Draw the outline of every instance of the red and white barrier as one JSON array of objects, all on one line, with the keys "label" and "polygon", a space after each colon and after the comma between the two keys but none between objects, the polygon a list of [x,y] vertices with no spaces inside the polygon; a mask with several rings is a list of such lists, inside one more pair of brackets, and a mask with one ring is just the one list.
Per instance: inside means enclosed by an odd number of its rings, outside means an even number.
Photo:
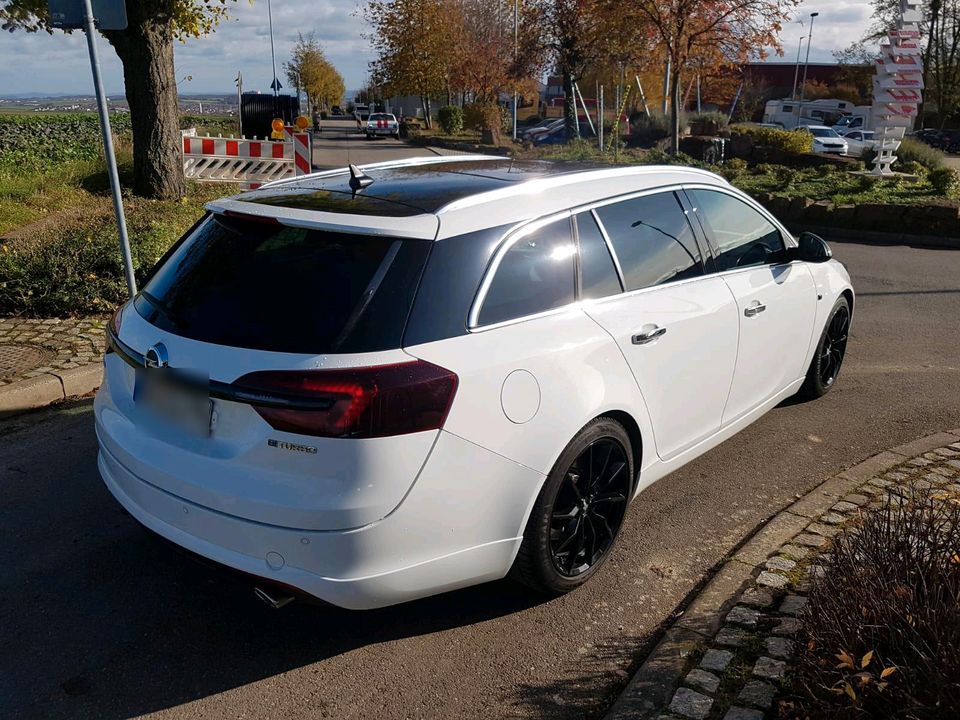
[{"label": "red and white barrier", "polygon": [[245,189],[254,189],[266,183],[312,172],[310,137],[308,133],[290,132],[285,140],[259,140],[243,138],[199,137],[184,135],[182,141],[184,175],[188,178],[204,182],[222,182],[243,184]]}]

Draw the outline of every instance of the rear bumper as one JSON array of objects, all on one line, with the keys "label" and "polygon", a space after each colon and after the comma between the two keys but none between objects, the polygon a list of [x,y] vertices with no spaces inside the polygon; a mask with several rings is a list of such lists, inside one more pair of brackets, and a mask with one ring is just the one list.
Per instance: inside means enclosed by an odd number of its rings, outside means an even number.
[{"label": "rear bumper", "polygon": [[[423,471],[402,505],[384,519],[357,529],[344,531],[299,530],[255,522],[215,511],[184,499],[137,477],[111,454],[100,437],[99,470],[108,489],[139,522],[166,539],[215,562],[268,581],[293,587],[328,603],[351,609],[369,609],[398,603],[503,577],[508,572],[520,543],[523,526],[544,476],[450,434],[443,433]],[[98,422],[98,437],[104,431]]]},{"label": "rear bumper", "polygon": [[391,129],[389,128],[366,128],[365,132],[370,135],[394,135],[398,133],[400,129],[396,128]]}]

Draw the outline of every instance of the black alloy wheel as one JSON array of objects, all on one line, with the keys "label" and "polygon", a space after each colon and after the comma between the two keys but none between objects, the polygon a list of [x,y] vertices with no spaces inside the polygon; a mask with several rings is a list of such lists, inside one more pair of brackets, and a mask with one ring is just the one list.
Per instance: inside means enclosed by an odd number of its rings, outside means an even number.
[{"label": "black alloy wheel", "polygon": [[630,486],[628,463],[624,448],[613,438],[603,438],[590,444],[577,458],[565,474],[554,504],[551,520],[550,544],[553,563],[557,572],[566,577],[575,577],[590,569],[609,549],[623,520]]},{"label": "black alloy wheel", "polygon": [[813,399],[821,397],[833,387],[838,377],[845,354],[849,335],[851,316],[850,305],[846,298],[841,296],[834,306],[824,329],[808,370],[805,381],[798,394],[802,397]]},{"label": "black alloy wheel", "polygon": [[633,486],[633,459],[629,436],[619,423],[606,417],[593,420],[574,438],[561,455],[549,476],[533,508],[512,573],[515,579],[541,592],[556,594],[567,592],[584,583],[606,560],[623,523]]}]

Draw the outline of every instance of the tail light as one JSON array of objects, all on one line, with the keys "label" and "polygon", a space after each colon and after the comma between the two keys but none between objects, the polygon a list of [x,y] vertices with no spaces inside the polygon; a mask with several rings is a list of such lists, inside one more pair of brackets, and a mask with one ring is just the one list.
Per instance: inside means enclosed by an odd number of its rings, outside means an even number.
[{"label": "tail light", "polygon": [[239,389],[255,392],[266,401],[252,403],[257,413],[274,429],[312,436],[362,438],[383,437],[439,429],[444,423],[458,385],[458,377],[452,372],[423,360],[406,363],[340,370],[261,371],[242,376],[233,384]]}]

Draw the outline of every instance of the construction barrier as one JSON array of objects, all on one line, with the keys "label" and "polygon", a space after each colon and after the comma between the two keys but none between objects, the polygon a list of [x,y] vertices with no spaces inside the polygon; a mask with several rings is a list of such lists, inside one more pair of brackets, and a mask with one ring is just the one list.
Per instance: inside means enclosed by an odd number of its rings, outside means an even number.
[{"label": "construction barrier", "polygon": [[239,183],[246,189],[255,189],[268,182],[306,174],[312,172],[310,134],[298,132],[291,125],[285,140],[262,140],[243,138],[197,137],[184,134],[182,142],[184,176],[202,182]]}]

